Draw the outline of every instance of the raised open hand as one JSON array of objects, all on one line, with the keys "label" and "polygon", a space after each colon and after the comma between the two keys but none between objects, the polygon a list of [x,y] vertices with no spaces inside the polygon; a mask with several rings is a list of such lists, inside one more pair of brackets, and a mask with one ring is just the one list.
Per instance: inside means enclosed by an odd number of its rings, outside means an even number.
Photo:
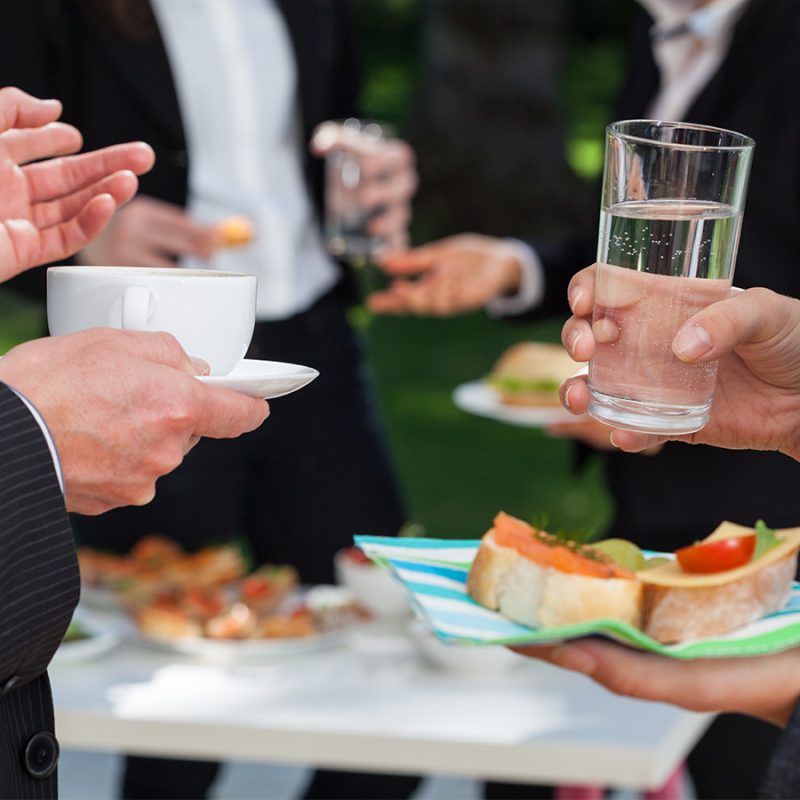
[{"label": "raised open hand", "polygon": [[12,87],[0,88],[0,281],[6,280],[30,267],[64,258],[80,249],[104,228],[116,208],[134,195],[138,185],[136,175],[148,171],[155,161],[152,149],[142,142],[123,144],[84,154],[72,155],[82,146],[82,136],[74,127],[56,121],[61,113],[61,104],[55,100],[40,100]]}]

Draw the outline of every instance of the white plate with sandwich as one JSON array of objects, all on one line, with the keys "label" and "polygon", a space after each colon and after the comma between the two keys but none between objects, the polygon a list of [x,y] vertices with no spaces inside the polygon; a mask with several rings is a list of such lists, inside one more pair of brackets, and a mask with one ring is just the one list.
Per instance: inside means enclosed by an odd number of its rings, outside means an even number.
[{"label": "white plate with sandwich", "polygon": [[560,385],[567,379],[581,372],[584,366],[572,360],[561,345],[524,341],[511,346],[499,358],[487,378],[461,384],[453,391],[453,402],[460,409],[469,413],[510,424],[528,427],[545,427],[553,424],[574,422],[584,419],[571,414],[561,406],[558,394]]}]

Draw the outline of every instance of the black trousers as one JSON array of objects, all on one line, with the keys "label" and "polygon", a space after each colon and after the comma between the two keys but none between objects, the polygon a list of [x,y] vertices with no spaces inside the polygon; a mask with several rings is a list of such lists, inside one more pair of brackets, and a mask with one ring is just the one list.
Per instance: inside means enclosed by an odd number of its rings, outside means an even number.
[{"label": "black trousers", "polygon": [[[74,526],[78,542],[105,549],[128,550],[143,534],[160,533],[181,542],[188,550],[235,538],[246,542],[256,563],[289,563],[298,568],[303,583],[325,583],[333,580],[332,560],[336,551],[351,544],[355,533],[394,535],[405,521],[404,507],[387,453],[357,335],[347,323],[342,302],[334,290],[309,310],[287,320],[258,323],[248,357],[303,364],[319,369],[319,379],[297,393],[271,402],[271,416],[259,430],[236,440],[201,440],[178,469],[158,482],[156,499],[148,507],[121,509],[99,517],[75,517]],[[122,794],[130,798],[204,798],[217,773],[218,764],[161,759],[129,758]],[[417,785],[417,778],[318,772],[308,791],[311,797],[407,797]]]}]

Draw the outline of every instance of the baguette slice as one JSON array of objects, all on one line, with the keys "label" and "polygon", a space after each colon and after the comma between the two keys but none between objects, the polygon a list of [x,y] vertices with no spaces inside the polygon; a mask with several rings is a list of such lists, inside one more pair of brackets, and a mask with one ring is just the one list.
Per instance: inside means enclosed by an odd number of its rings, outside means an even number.
[{"label": "baguette slice", "polygon": [[[675,561],[639,572],[638,576],[645,584],[644,632],[661,643],[671,643],[724,634],[755,621],[783,607],[789,598],[796,569],[797,553],[800,542],[800,528],[774,531],[781,542],[756,561],[735,569],[711,574],[685,573]],[[752,529],[724,521],[705,541],[712,541],[753,534]]]},{"label": "baguette slice", "polygon": [[[618,619],[640,628],[642,618],[643,586],[635,577],[602,577],[565,571],[533,558],[521,548],[497,543],[496,526],[508,527],[509,521],[519,528],[520,536],[525,532],[521,526],[529,529],[531,538],[537,533],[529,525],[500,513],[495,521],[495,526],[485,534],[468,576],[467,588],[469,596],[484,607],[497,611],[513,621],[535,628],[553,627],[604,618]],[[504,534],[501,540],[508,541]]]}]

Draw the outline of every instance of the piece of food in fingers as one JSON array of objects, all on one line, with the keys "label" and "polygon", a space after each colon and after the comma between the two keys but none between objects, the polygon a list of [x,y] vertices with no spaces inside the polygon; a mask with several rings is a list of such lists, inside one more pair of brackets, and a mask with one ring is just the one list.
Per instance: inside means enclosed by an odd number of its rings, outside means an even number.
[{"label": "piece of food in fingers", "polygon": [[800,528],[770,531],[763,523],[757,523],[754,529],[724,521],[709,537],[693,546],[678,551],[676,560],[663,563],[637,573],[645,588],[645,633],[662,643],[671,643],[723,634],[748,624],[782,608],[789,598],[797,566],[797,554],[800,547]]},{"label": "piece of food in fingers", "polygon": [[562,345],[525,341],[516,344],[507,349],[498,360],[488,378],[488,382],[500,395],[501,401],[507,405],[530,406],[549,406],[556,407],[560,405],[558,393],[560,385],[579,370],[582,365],[572,360]]},{"label": "piece of food in fingers", "polygon": [[229,248],[246,246],[252,242],[254,238],[254,228],[252,223],[247,217],[241,216],[231,216],[217,223],[215,227],[215,232],[218,246]]},{"label": "piece of food in fingers", "polygon": [[558,538],[502,512],[494,519],[494,526],[484,536],[468,576],[467,589],[470,596],[481,605],[497,611],[512,620],[535,628],[552,627],[605,618],[620,619],[636,627],[641,627],[643,586],[633,573],[623,568],[603,553],[587,545],[578,545]]}]

